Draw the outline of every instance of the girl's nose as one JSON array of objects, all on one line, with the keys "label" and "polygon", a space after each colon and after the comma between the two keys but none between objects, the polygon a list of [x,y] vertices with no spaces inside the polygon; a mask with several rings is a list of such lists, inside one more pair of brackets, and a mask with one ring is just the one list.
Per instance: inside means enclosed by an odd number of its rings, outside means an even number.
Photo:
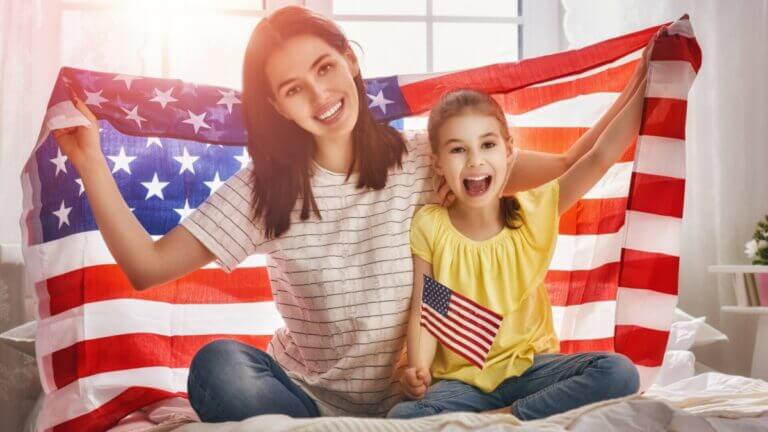
[{"label": "girl's nose", "polygon": [[473,151],[469,151],[467,159],[467,166],[470,167],[478,166],[483,164],[483,160],[478,153],[478,152]]}]

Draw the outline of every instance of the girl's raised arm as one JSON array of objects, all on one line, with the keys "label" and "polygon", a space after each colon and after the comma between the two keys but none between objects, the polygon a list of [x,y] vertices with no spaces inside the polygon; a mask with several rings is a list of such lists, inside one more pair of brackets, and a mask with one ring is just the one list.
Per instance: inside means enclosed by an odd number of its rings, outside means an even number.
[{"label": "girl's raised arm", "polygon": [[97,120],[95,116],[81,100],[73,95],[75,106],[90,121],[90,125],[57,130],[52,132],[62,150],[80,174],[87,197],[97,224],[107,246],[117,263],[137,290],[142,290],[158,284],[174,280],[211,262],[216,257],[185,228],[177,226],[157,241],[153,240],[127,205],[118,188],[101,151]]}]

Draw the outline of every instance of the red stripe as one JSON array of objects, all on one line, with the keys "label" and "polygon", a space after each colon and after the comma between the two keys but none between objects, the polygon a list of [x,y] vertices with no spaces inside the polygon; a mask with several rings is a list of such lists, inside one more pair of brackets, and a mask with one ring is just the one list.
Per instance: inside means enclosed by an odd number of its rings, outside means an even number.
[{"label": "red stripe", "polygon": [[645,100],[643,118],[640,130],[640,135],[648,135],[680,139],[685,139],[685,131],[687,104],[686,100],[646,97]]},{"label": "red stripe", "polygon": [[131,387],[103,405],[87,413],[59,424],[52,428],[52,432],[99,432],[107,430],[116,425],[120,419],[137,410],[153,403],[172,397],[187,397],[182,393],[173,393],[157,389],[142,387]]},{"label": "red stripe", "polygon": [[54,315],[87,303],[116,299],[138,299],[180,304],[209,304],[242,303],[273,301],[266,267],[246,268],[237,269],[229,275],[218,269],[199,269],[179,279],[141,291],[135,290],[120,268],[114,264],[83,268],[48,279],[47,289],[50,300],[50,315]]},{"label": "red stripe", "polygon": [[[448,315],[446,319],[450,319],[463,329],[482,340],[490,347],[493,343],[495,333],[488,330],[488,329],[466,319],[466,315],[463,314],[454,307],[449,306]],[[485,332],[486,333],[481,333],[464,324],[463,321],[466,321]]]},{"label": "red stripe", "polygon": [[620,287],[646,289],[672,295],[678,295],[679,257],[657,253],[647,252],[629,249],[622,249],[622,267],[619,282]]},{"label": "red stripe", "polygon": [[[445,335],[450,337],[454,342],[476,355],[481,359],[485,358],[485,354],[489,350],[482,346],[470,337],[463,337],[468,340],[469,345],[455,339],[454,334],[459,335],[466,336],[465,332],[455,326],[460,326],[460,324],[449,318],[446,318],[427,307],[424,317],[427,321],[436,325],[441,325],[453,333],[446,333]],[[435,329],[439,331],[439,327]]]},{"label": "red stripe", "polygon": [[631,359],[634,364],[651,367],[659,366],[663,363],[663,359],[666,348],[669,332],[650,329],[637,326],[627,325],[617,325],[615,333],[615,345],[616,351],[625,355]]},{"label": "red stripe", "polygon": [[617,290],[617,283],[619,279],[619,262],[605,264],[597,268],[589,270],[563,271],[550,270],[546,275],[545,282],[552,306],[571,306],[600,301],[611,301],[616,300]]},{"label": "red stripe", "polygon": [[[487,337],[483,337],[464,325],[461,320],[458,320],[450,314],[446,317],[439,314],[430,308],[426,308],[427,317],[431,319],[434,323],[442,324],[455,334],[460,335],[469,341],[472,347],[478,351],[482,358],[484,358],[483,354],[488,352],[493,342],[492,337],[490,341]],[[484,345],[467,333],[470,333],[480,339],[486,344]],[[496,336],[494,334],[490,336]]]},{"label": "red stripe", "polygon": [[603,338],[601,339],[577,340],[560,340],[560,352],[564,354],[587,352],[603,351],[614,352],[614,338]]},{"label": "red stripe", "polygon": [[608,40],[588,47],[520,61],[515,63],[505,63],[466,70],[416,82],[401,86],[401,92],[413,115],[429,110],[444,92],[462,88],[470,88],[489,94],[508,92],[528,86],[579,73],[610,63],[646,45],[657,30],[658,26]]},{"label": "red stripe", "polygon": [[559,234],[564,235],[591,234],[606,234],[618,232],[624,224],[627,207],[627,198],[605,198],[603,199],[581,199],[564,213],[561,215],[559,225]]},{"label": "red stripe", "polygon": [[[491,322],[488,319],[476,314],[470,309],[469,309],[464,305],[459,302],[452,302],[452,311],[463,319],[488,332],[489,335],[493,334],[495,336],[493,332],[497,332],[500,325],[499,323]],[[491,326],[493,330],[488,329],[483,323]],[[477,320],[476,318],[482,318],[481,320]]]},{"label": "red stripe", "polygon": [[630,197],[627,206],[628,209],[647,213],[682,218],[683,216],[685,188],[685,179],[634,172],[632,176],[632,180],[630,188]]},{"label": "red stripe", "polygon": [[688,61],[696,72],[700,70],[702,59],[702,53],[696,39],[685,37],[681,35],[667,35],[658,39],[655,43],[653,51],[651,55],[651,60],[657,61],[674,60],[679,60]]},{"label": "red stripe", "polygon": [[253,335],[211,335],[171,336],[143,333],[128,334],[81,341],[69,347],[54,352],[51,356],[54,380],[58,389],[78,379],[101,373],[145,367],[162,366],[173,368],[187,368],[194,355],[203,345],[218,339],[233,339],[265,350],[272,336]]},{"label": "red stripe", "polygon": [[[461,301],[465,302],[469,304],[469,306],[462,305],[465,309],[469,307],[473,307],[490,315],[500,321],[503,319],[503,316],[487,308],[464,296],[454,291],[452,294]],[[482,318],[491,319],[483,315],[472,313]],[[492,321],[491,322],[495,327],[499,324]]]},{"label": "red stripe", "polygon": [[532,87],[527,87],[511,92],[497,94],[493,96],[507,114],[521,114],[562,100],[600,92],[611,92],[620,93],[626,85],[640,60],[634,60],[627,63],[606,69],[594,74],[566,81]]},{"label": "red stripe", "polygon": [[[465,345],[460,342],[454,340],[454,339],[451,335],[445,334],[436,327],[434,325],[428,318],[425,318],[422,324],[442,345],[468,361],[479,368],[483,368],[483,363],[477,361],[477,360],[470,355],[475,353],[468,349],[469,353],[461,351],[460,347],[466,349]],[[480,358],[484,358],[482,355]],[[455,342],[456,346],[453,345]]]}]

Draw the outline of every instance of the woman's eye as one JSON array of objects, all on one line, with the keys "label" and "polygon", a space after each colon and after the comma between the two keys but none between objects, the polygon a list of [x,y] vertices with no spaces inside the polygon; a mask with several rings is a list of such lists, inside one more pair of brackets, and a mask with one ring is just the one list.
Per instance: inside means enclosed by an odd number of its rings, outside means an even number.
[{"label": "woman's eye", "polygon": [[319,73],[320,75],[324,75],[332,69],[334,65],[331,63],[327,63],[319,67]]},{"label": "woman's eye", "polygon": [[288,97],[292,96],[300,91],[300,87],[296,86],[290,88],[286,91],[285,96]]},{"label": "woman's eye", "polygon": [[482,144],[482,148],[487,149],[488,149],[492,148],[496,146],[496,143],[492,141],[487,141]]}]

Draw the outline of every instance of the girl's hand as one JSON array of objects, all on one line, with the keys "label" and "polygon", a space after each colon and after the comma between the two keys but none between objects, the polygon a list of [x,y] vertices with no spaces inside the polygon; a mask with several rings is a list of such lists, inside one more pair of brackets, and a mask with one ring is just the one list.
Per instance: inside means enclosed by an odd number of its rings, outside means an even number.
[{"label": "girl's hand", "polygon": [[99,131],[96,117],[91,111],[77,96],[74,91],[70,90],[70,96],[75,106],[91,123],[87,126],[77,126],[54,130],[52,133],[62,151],[79,172],[81,172],[81,167],[86,167],[90,161],[96,158],[103,159],[100,143]]},{"label": "girl's hand", "polygon": [[422,368],[407,367],[400,377],[400,381],[401,387],[404,393],[408,398],[416,400],[423,398],[431,382],[431,375],[428,369]]}]

